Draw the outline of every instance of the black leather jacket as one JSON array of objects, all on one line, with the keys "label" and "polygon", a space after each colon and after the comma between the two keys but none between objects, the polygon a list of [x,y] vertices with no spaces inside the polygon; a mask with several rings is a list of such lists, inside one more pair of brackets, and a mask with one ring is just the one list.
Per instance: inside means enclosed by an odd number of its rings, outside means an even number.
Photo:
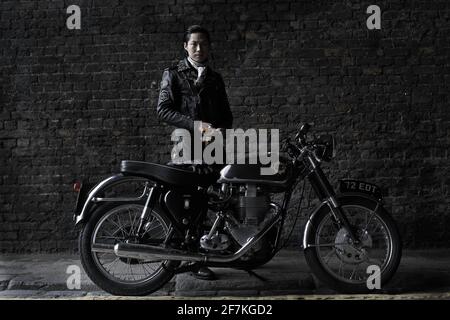
[{"label": "black leather jacket", "polygon": [[220,74],[207,67],[204,80],[202,84],[196,85],[194,83],[197,78],[197,71],[186,59],[179,61],[178,65],[165,69],[163,74],[157,108],[158,118],[162,121],[177,127],[186,129],[192,132],[194,128],[194,120],[211,123],[214,128],[231,128],[233,120],[223,80]]}]

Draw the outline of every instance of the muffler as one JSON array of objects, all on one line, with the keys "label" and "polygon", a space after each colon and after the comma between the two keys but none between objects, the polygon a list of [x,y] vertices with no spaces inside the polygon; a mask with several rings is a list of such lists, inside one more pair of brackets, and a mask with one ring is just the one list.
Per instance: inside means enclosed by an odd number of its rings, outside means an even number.
[{"label": "muffler", "polygon": [[165,260],[188,261],[195,261],[197,262],[204,261],[205,256],[198,254],[190,254],[184,251],[175,249],[170,249],[164,248],[141,244],[119,243],[114,246],[114,251],[117,256],[123,258],[129,258],[147,260]]}]

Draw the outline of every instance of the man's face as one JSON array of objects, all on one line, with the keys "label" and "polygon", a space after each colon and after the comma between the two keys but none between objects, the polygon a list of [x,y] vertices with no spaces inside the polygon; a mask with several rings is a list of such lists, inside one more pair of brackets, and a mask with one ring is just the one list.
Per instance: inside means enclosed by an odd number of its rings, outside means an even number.
[{"label": "man's face", "polygon": [[210,47],[208,39],[205,34],[201,33],[191,33],[189,41],[184,43],[184,48],[188,53],[189,57],[193,60],[200,63],[204,62],[208,57]]}]

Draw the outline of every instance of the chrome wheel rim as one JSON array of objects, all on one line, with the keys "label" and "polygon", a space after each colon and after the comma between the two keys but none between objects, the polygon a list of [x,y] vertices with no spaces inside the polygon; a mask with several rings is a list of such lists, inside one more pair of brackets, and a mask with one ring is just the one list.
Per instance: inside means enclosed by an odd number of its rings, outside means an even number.
[{"label": "chrome wheel rim", "polygon": [[361,244],[356,246],[352,243],[347,231],[342,228],[337,228],[333,221],[330,214],[325,217],[320,223],[317,229],[314,246],[317,251],[317,255],[321,264],[329,274],[340,281],[353,284],[365,284],[369,276],[373,273],[368,266],[375,266],[379,268],[381,275],[390,263],[392,256],[392,236],[386,224],[375,211],[361,206],[353,205],[346,205],[343,209],[351,225],[356,227],[357,233],[361,240]]},{"label": "chrome wheel rim", "polygon": [[[126,258],[121,258],[117,256],[112,252],[95,252],[91,251],[94,262],[103,275],[113,281],[124,284],[139,284],[147,282],[157,276],[163,269],[163,264],[167,264],[167,260],[158,260],[148,261]],[[98,244],[114,245],[120,242],[135,242],[134,233],[137,229],[144,206],[135,204],[131,205],[128,204],[116,207],[106,213],[98,222],[95,227],[91,240],[91,245]],[[150,215],[149,221],[145,226],[144,236],[148,239],[164,239],[167,235],[169,228],[162,218],[154,211]]]}]

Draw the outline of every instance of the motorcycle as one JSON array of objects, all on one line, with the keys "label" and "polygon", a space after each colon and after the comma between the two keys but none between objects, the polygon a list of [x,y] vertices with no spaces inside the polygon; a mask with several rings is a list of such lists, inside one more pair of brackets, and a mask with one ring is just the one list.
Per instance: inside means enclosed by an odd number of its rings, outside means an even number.
[{"label": "motorcycle", "polygon": [[[308,181],[320,202],[310,215],[304,228],[302,248],[308,265],[315,276],[329,288],[345,293],[358,293],[369,292],[367,267],[378,267],[381,287],[387,283],[397,270],[401,257],[401,241],[397,227],[393,219],[383,206],[381,190],[377,186],[367,182],[354,180],[340,180],[340,192],[336,193],[321,167],[322,163],[331,161],[335,153],[334,138],[330,135],[311,138],[308,134],[311,125],[304,124],[299,127],[293,140],[288,139],[282,144],[279,171],[273,175],[260,175],[260,164],[225,164],[220,172],[214,171],[203,173],[173,166],[137,161],[121,161],[121,171],[94,185],[77,182],[73,186],[78,195],[74,215],[77,226],[81,226],[79,245],[82,265],[90,279],[101,288],[114,295],[147,295],[160,289],[177,273],[192,271],[195,266],[237,268],[247,270],[256,269],[271,260],[281,247],[282,232],[292,195],[300,181]],[[142,194],[127,196],[121,195],[127,183],[134,183]],[[281,204],[274,201],[275,195],[281,195]],[[122,191],[109,191],[122,185]]]}]

